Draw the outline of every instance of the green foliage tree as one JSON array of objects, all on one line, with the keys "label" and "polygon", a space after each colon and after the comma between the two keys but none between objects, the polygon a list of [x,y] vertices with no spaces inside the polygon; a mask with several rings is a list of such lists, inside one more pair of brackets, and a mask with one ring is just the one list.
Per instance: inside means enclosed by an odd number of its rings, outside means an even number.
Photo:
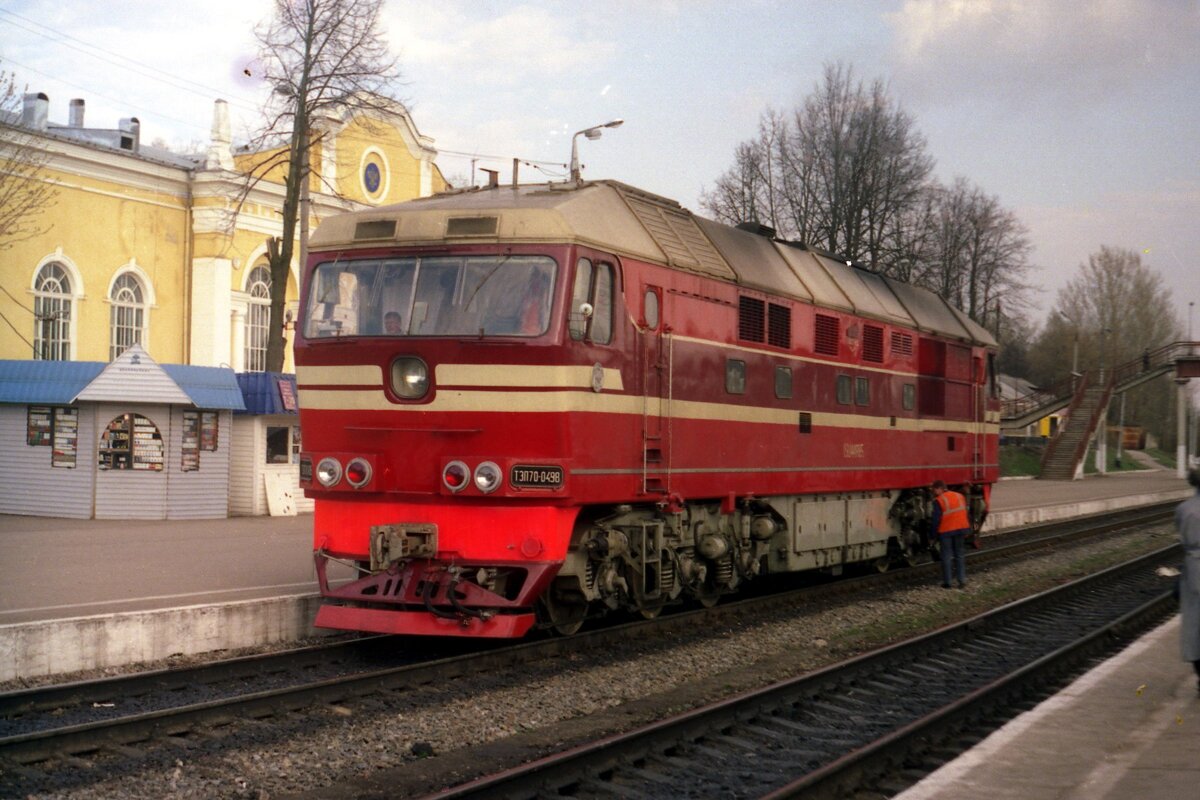
[{"label": "green foliage tree", "polygon": [[[1080,372],[1139,360],[1143,353],[1181,338],[1182,329],[1173,308],[1170,293],[1159,274],[1142,261],[1140,253],[1119,247],[1102,246],[1058,293],[1055,304],[1031,354],[1031,378],[1044,386],[1065,378],[1076,363]],[[1174,443],[1173,386],[1165,376],[1128,392],[1125,423],[1143,425],[1167,444]]]}]

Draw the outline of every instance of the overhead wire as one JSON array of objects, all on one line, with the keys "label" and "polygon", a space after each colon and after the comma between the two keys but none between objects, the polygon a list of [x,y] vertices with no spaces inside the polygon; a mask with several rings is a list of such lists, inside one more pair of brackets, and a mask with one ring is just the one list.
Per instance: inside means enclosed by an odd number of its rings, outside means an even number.
[{"label": "overhead wire", "polygon": [[[184,91],[207,97],[215,95],[244,110],[259,112],[261,107],[246,99],[217,88],[182,77],[44,25],[19,13],[0,7],[0,22],[19,28],[95,59]],[[118,99],[6,57],[8,62],[34,73],[113,103],[125,103],[128,99]],[[568,166],[562,162],[517,158],[520,163],[552,177],[565,177]],[[493,155],[438,148],[438,154],[465,158],[510,161],[514,156]],[[207,130],[209,126],[159,113],[153,113],[161,119],[198,130]],[[557,173],[544,167],[560,168],[563,172]]]},{"label": "overhead wire", "polygon": [[[252,100],[229,93],[227,89],[216,88],[166,71],[160,68],[107,49],[66,33],[43,25],[34,20],[4,8],[0,8],[0,23],[6,23],[98,60],[182,90],[210,97],[215,94],[246,110],[257,111],[260,107]],[[69,43],[76,42],[79,46]]]}]

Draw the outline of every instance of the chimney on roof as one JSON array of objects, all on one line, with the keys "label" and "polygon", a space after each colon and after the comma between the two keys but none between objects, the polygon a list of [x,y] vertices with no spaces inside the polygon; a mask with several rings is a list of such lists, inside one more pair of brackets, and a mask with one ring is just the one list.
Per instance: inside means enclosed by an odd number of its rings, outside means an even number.
[{"label": "chimney on roof", "polygon": [[221,99],[215,100],[209,149],[206,154],[205,164],[206,168],[230,170],[234,168],[231,147],[231,129],[227,102]]},{"label": "chimney on roof", "polygon": [[140,121],[135,117],[121,119],[119,125],[120,133],[120,148],[126,150],[136,153],[140,150]]},{"label": "chimney on roof", "polygon": [[43,131],[47,129],[49,100],[45,93],[24,93],[24,102],[22,111],[21,122],[23,126],[31,129]]},{"label": "chimney on roof", "polygon": [[69,125],[73,128],[84,128],[84,122],[85,101],[81,98],[75,98],[70,100],[69,107]]}]

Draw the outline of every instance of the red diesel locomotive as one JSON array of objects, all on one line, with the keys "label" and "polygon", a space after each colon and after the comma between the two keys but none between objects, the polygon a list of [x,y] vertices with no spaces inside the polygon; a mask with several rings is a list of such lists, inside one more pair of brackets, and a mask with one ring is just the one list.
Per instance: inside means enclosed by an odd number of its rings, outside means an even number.
[{"label": "red diesel locomotive", "polygon": [[[314,550],[324,603],[315,622],[321,627],[406,634],[520,637],[537,623],[571,634],[590,616],[618,608],[651,616],[687,598],[709,605],[756,575],[928,558],[929,483],[937,477],[969,493],[976,523],[981,522],[997,465],[999,406],[991,371],[995,342],[985,330],[935,295],[757,230],[728,227],[693,215],[674,202],[610,180],[461,191],[327,219],[311,238],[295,349],[303,440],[301,482],[315,502]],[[358,578],[331,583],[326,567],[334,561],[354,566]]]}]

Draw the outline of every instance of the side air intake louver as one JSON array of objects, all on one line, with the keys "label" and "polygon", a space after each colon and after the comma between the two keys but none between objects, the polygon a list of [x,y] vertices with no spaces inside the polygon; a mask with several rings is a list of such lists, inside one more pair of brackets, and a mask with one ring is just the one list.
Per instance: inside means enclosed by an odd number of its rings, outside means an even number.
[{"label": "side air intake louver", "polygon": [[815,330],[814,349],[817,354],[837,356],[839,351],[839,322],[837,317],[820,314],[815,315]]}]

